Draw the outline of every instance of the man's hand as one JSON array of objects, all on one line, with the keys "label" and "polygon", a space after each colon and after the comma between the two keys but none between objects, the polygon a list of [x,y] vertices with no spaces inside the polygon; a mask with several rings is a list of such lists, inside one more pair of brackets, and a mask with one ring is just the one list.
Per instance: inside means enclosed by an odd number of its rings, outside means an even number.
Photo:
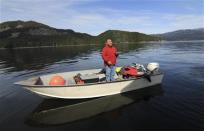
[{"label": "man's hand", "polygon": [[110,61],[106,62],[109,64],[107,65],[112,65],[112,62]]},{"label": "man's hand", "polygon": [[117,57],[120,55],[117,53],[114,55]]}]

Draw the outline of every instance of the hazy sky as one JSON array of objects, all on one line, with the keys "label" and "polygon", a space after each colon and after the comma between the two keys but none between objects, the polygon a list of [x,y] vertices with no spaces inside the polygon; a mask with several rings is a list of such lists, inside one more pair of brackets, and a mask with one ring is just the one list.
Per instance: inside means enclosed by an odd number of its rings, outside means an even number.
[{"label": "hazy sky", "polygon": [[18,20],[32,20],[46,24],[53,27],[67,29],[72,29],[78,32],[82,32],[89,33],[93,35],[96,35],[105,31],[105,30],[112,29],[124,30],[141,32],[146,33],[159,33],[171,31],[179,29],[187,29],[204,27],[204,0],[122,0],[56,0],[0,0],[0,22]]}]

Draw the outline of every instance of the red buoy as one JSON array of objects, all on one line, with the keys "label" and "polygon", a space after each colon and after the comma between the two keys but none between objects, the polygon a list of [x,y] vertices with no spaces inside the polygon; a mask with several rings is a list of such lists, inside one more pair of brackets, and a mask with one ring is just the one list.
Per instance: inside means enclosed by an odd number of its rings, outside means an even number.
[{"label": "red buoy", "polygon": [[54,86],[61,86],[65,85],[65,79],[64,81],[63,77],[59,76],[53,76],[50,81],[49,84],[49,85]]}]

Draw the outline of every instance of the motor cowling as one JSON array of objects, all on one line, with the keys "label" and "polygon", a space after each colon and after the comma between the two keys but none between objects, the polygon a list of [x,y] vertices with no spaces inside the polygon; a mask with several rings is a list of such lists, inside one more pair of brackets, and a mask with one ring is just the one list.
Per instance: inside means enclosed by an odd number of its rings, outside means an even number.
[{"label": "motor cowling", "polygon": [[151,71],[155,71],[159,69],[159,63],[153,62],[155,63],[149,63],[147,66],[147,70],[153,72]]}]

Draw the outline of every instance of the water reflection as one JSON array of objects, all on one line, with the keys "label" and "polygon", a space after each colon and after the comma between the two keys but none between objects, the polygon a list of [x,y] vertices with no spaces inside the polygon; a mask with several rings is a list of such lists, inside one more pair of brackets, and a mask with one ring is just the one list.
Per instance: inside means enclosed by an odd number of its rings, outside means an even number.
[{"label": "water reflection", "polygon": [[11,71],[19,71],[24,70],[39,69],[43,68],[48,65],[54,64],[56,62],[63,60],[68,63],[72,63],[77,62],[76,60],[72,61],[78,56],[81,56],[85,54],[89,54],[91,51],[89,46],[69,46],[71,47],[53,48],[42,48],[30,49],[26,49],[6,50],[1,50],[0,53],[0,60],[3,61],[4,67],[15,67],[15,70],[8,70]]},{"label": "water reflection", "polygon": [[[89,59],[88,55],[93,54],[94,50],[95,51],[99,54],[103,46],[104,45],[89,45],[85,46],[69,46],[54,48],[56,47],[42,48],[28,48],[24,49],[4,50],[0,50],[0,70],[3,70],[5,73],[10,72],[28,70],[37,70],[42,69],[55,64],[70,64],[78,62],[81,59],[81,60],[85,60]],[[131,44],[121,45],[123,44],[115,45],[118,47],[120,54],[121,54],[136,50],[136,51],[143,50],[146,45],[141,43],[142,44]]]},{"label": "water reflection", "polygon": [[34,126],[50,125],[54,125],[63,124],[76,121],[94,116],[99,114],[117,109],[124,106],[132,103],[136,103],[141,101],[144,100],[148,101],[149,100],[153,97],[155,96],[162,95],[163,91],[161,85],[157,85],[157,86],[150,87],[121,94],[104,97],[99,98],[90,100],[91,99],[85,100],[44,100],[33,112],[29,117],[26,122],[28,124]]}]

